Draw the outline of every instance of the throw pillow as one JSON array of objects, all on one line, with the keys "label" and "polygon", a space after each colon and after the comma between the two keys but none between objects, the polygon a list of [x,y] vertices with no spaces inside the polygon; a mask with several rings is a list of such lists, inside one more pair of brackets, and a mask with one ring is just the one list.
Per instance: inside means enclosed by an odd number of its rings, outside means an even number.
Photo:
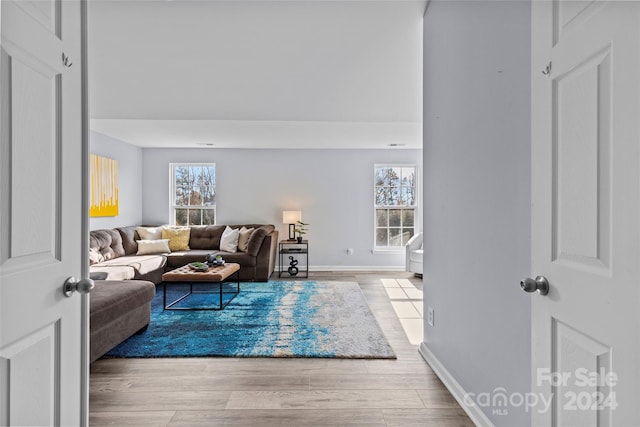
[{"label": "throw pillow", "polygon": [[167,239],[162,239],[158,240],[138,240],[138,248],[137,255],[159,254],[164,253],[170,253],[169,240]]},{"label": "throw pillow", "polygon": [[249,239],[254,230],[254,228],[247,229],[247,228],[243,226],[239,231],[238,246],[238,251],[245,252],[247,252],[248,248]]},{"label": "throw pillow", "polygon": [[105,260],[103,255],[100,253],[98,249],[94,248],[90,248],[89,253],[90,266],[91,265],[96,264],[101,262]]},{"label": "throw pillow", "polygon": [[156,240],[161,239],[162,235],[162,227],[137,227],[136,230],[141,240]]},{"label": "throw pillow", "polygon": [[169,247],[172,252],[177,251],[185,251],[190,250],[189,245],[190,233],[190,229],[187,227],[162,227],[162,239],[169,239]]},{"label": "throw pillow", "polygon": [[227,252],[236,252],[238,247],[239,231],[238,229],[233,229],[227,226],[224,231],[221,238],[220,245],[220,250]]}]

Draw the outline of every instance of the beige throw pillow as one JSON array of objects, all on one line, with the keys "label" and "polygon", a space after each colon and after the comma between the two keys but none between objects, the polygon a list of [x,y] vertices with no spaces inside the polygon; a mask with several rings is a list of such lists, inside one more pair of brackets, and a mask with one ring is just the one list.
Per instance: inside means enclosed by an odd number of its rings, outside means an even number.
[{"label": "beige throw pillow", "polygon": [[190,233],[190,229],[187,227],[162,227],[162,239],[169,239],[169,247],[172,252],[179,251],[185,251],[190,250],[189,245]]},{"label": "beige throw pillow", "polygon": [[136,230],[141,240],[157,240],[161,239],[162,235],[162,227],[137,227]]},{"label": "beige throw pillow", "polygon": [[254,228],[247,229],[247,228],[243,226],[239,231],[238,245],[237,249],[241,252],[245,252],[246,253],[248,249],[248,245],[250,237],[254,230]]},{"label": "beige throw pillow", "polygon": [[137,255],[159,254],[164,253],[170,253],[169,240],[167,239],[162,239],[158,240],[138,240],[138,248]]},{"label": "beige throw pillow", "polygon": [[227,226],[224,231],[221,238],[220,245],[220,250],[227,252],[236,252],[238,247],[239,229],[233,229]]}]

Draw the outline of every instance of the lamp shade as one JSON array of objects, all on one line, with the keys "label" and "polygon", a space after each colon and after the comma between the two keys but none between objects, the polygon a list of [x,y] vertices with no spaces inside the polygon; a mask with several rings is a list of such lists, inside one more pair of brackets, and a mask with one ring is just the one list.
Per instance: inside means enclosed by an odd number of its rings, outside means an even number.
[{"label": "lamp shade", "polygon": [[301,220],[301,211],[283,211],[283,224],[293,224]]}]

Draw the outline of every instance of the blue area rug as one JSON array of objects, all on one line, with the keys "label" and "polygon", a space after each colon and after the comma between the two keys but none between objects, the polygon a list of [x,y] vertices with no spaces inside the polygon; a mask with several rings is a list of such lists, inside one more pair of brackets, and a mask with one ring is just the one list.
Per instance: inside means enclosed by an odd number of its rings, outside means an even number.
[{"label": "blue area rug", "polygon": [[[350,282],[284,281],[276,281],[264,283],[242,283],[240,292],[223,311],[179,311],[163,310],[162,286],[158,286],[152,305],[151,322],[146,331],[130,338],[109,352],[105,357],[199,357],[216,356],[239,357],[307,357],[330,358],[373,358],[396,359],[395,355],[368,306],[358,284]],[[203,304],[202,298],[212,298],[205,295],[198,295],[184,304]],[[171,287],[166,301],[172,301],[182,290]]]}]

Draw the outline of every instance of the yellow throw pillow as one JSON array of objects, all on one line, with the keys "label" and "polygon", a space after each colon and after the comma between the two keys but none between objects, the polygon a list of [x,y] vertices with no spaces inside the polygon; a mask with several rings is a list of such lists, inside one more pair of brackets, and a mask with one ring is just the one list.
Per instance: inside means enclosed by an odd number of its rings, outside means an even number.
[{"label": "yellow throw pillow", "polygon": [[162,230],[162,239],[169,239],[169,247],[172,252],[179,251],[183,251],[190,250],[189,246],[190,234],[190,229],[187,227],[164,227]]}]

